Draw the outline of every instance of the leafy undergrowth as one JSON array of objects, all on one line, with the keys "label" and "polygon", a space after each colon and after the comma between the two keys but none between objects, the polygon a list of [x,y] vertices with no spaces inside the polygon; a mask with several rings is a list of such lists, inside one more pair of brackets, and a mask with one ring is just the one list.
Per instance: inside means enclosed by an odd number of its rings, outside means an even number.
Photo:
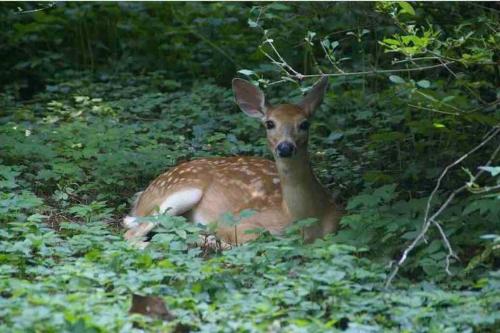
[{"label": "leafy undergrowth", "polygon": [[[343,196],[350,198],[340,234],[303,246],[297,229],[279,240],[266,235],[258,241],[220,253],[208,254],[192,245],[201,229],[182,220],[165,217],[160,230],[145,251],[136,250],[123,241],[117,222],[127,211],[129,198],[163,170],[183,160],[200,156],[235,155],[266,155],[265,139],[259,124],[235,110],[230,90],[205,82],[186,87],[162,77],[161,73],[93,77],[69,72],[56,79],[30,101],[18,102],[8,90],[0,96],[6,111],[0,122],[0,332],[108,332],[189,330],[204,332],[314,332],[329,331],[364,332],[439,332],[496,331],[500,317],[500,275],[491,268],[491,245],[479,247],[469,272],[450,278],[443,273],[445,250],[434,238],[428,246],[422,246],[392,289],[382,289],[388,262],[418,230],[426,197],[407,198],[392,178],[381,184],[360,181],[363,165],[368,168],[384,158],[384,151],[374,153],[373,146],[359,144],[373,134],[366,131],[366,125],[341,112],[331,116],[322,112],[313,128],[313,159],[318,174],[333,190],[339,183],[344,185]],[[450,236],[454,244],[478,244],[480,235],[494,232],[498,214],[498,200],[486,198],[453,206],[445,218],[453,222]],[[129,312],[132,294],[161,296],[176,319],[168,323]],[[387,128],[386,116],[373,106],[371,131]],[[327,107],[339,97],[331,96],[326,101]],[[475,220],[468,230],[465,222]]]},{"label": "leafy undergrowth", "polygon": [[[420,283],[398,287],[389,291],[381,289],[385,268],[358,256],[360,252],[349,246],[336,244],[329,239],[302,246],[299,236],[292,234],[282,239],[265,239],[206,258],[198,247],[187,246],[197,236],[198,228],[181,220],[166,218],[162,222],[164,227],[144,252],[132,248],[104,222],[92,221],[84,225],[71,222],[62,222],[58,233],[41,223],[43,217],[37,214],[22,215],[14,210],[4,208],[12,219],[16,218],[20,222],[10,222],[1,232],[1,266],[0,330],[7,332],[70,332],[153,331],[175,329],[179,323],[193,331],[208,332],[254,332],[265,331],[316,332],[337,330],[351,332],[407,331],[460,332],[473,330],[493,331],[498,315],[500,276],[493,276],[471,291],[444,290],[434,284]],[[146,295],[160,295],[176,318],[172,323],[128,313],[132,293]],[[18,201],[18,206],[33,207],[41,203],[32,193],[24,192],[10,199]]]}]

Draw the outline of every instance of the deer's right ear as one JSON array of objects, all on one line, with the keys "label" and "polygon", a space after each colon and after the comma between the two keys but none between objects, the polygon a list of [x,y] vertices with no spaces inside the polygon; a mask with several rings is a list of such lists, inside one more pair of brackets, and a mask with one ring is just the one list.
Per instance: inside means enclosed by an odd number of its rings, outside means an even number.
[{"label": "deer's right ear", "polygon": [[241,110],[249,116],[255,118],[264,119],[267,110],[265,98],[264,93],[258,88],[247,81],[242,79],[235,78],[232,82],[232,86],[235,98],[237,103]]}]

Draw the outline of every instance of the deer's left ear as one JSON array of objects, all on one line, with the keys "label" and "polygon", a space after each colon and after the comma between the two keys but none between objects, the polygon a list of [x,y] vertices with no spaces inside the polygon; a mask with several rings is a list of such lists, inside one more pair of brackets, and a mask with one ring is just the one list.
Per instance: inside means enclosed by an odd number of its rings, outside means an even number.
[{"label": "deer's left ear", "polygon": [[328,86],[328,76],[323,76],[311,89],[308,93],[302,100],[302,101],[297,104],[299,107],[305,111],[308,117],[312,116],[315,111],[320,105],[327,90]]}]

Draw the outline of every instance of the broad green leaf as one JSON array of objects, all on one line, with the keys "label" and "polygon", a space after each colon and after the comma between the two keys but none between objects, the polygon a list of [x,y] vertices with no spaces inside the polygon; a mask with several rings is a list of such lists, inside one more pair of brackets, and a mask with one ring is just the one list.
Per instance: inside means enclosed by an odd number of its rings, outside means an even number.
[{"label": "broad green leaf", "polygon": [[390,75],[389,78],[390,81],[397,84],[401,84],[405,83],[405,80],[399,76],[397,75]]},{"label": "broad green leaf", "polygon": [[500,166],[480,166],[479,169],[483,170],[490,173],[492,177],[494,177],[500,174]]},{"label": "broad green leaf", "polygon": [[416,83],[419,87],[424,88],[429,88],[430,86],[430,82],[427,80],[421,80]]},{"label": "broad green leaf", "polygon": [[245,69],[238,70],[238,73],[240,73],[244,75],[249,76],[256,75],[256,73],[254,71],[246,69]]},{"label": "broad green leaf", "polygon": [[281,11],[289,11],[291,8],[283,3],[277,2],[275,2],[270,5],[269,4],[269,9],[270,8]]},{"label": "broad green leaf", "polygon": [[400,14],[401,13],[406,13],[410,15],[415,16],[415,12],[413,8],[410,4],[410,3],[403,1],[399,2],[398,3],[401,8]]},{"label": "broad green leaf", "polygon": [[258,26],[257,22],[249,18],[247,21],[248,25],[252,28],[254,28]]}]

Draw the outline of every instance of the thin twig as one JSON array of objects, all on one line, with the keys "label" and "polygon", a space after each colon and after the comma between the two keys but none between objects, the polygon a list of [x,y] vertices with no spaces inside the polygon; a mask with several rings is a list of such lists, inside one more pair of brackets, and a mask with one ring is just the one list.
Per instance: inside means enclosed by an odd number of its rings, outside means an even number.
[{"label": "thin twig", "polygon": [[498,99],[486,105],[482,106],[480,106],[472,110],[467,111],[465,112],[472,113],[481,110],[482,110],[486,108],[493,107],[499,104],[500,104],[500,99]]},{"label": "thin twig", "polygon": [[408,106],[418,109],[420,109],[434,112],[439,113],[450,115],[454,115],[455,116],[459,115],[459,113],[448,112],[431,108],[420,106],[415,105],[411,104],[408,104]]},{"label": "thin twig", "polygon": [[344,71],[337,66],[337,64],[336,64],[328,53],[328,52],[322,42],[320,40],[320,44],[327,58],[331,64],[335,69],[341,73],[345,73],[345,71]]},{"label": "thin twig", "polygon": [[285,67],[285,64],[280,62],[279,61],[275,59],[265,51],[264,51],[262,47],[259,47],[260,51],[271,61],[271,63],[279,67],[285,72],[287,76],[291,76],[290,74]]},{"label": "thin twig", "polygon": [[[408,104],[408,106],[418,109],[426,110],[428,111],[445,114],[450,115],[454,115],[456,116],[462,114],[466,114],[471,113],[491,107],[495,106],[499,104],[500,104],[500,99],[499,99],[485,106],[482,106],[475,108],[471,110],[461,110],[460,113],[456,112],[451,112],[440,110],[433,108],[416,105],[412,104]],[[488,136],[488,134],[484,136]]]},{"label": "thin twig", "polygon": [[459,258],[455,252],[454,251],[445,233],[438,221],[434,220],[433,219],[433,223],[438,230],[445,245],[448,250],[448,253],[446,257],[446,261],[445,270],[447,274],[451,276],[452,274],[449,269],[450,265],[450,261],[452,257],[453,258],[457,260],[459,260]]},{"label": "thin twig", "polygon": [[305,78],[311,78],[327,76],[330,77],[355,76],[371,75],[384,74],[396,73],[409,72],[421,71],[438,68],[444,67],[455,62],[445,62],[447,63],[420,67],[400,69],[396,69],[390,70],[382,69],[384,70],[376,69],[371,71],[351,72],[338,73],[324,74],[314,74],[306,75],[300,74],[296,76],[292,75],[290,76],[301,80]]},{"label": "thin twig", "polygon": [[500,184],[493,186],[485,186],[479,189],[473,189],[469,187],[468,189],[471,193],[476,194],[480,194],[490,192],[495,190],[500,189]]},{"label": "thin twig", "polygon": [[400,60],[396,60],[392,61],[392,64],[397,64],[411,62],[423,60],[436,60],[441,58],[437,57],[433,56],[434,57],[419,57],[406,59]]},{"label": "thin twig", "polygon": [[443,58],[438,58],[439,61],[442,65],[443,63],[443,65],[454,78],[458,78],[457,77],[456,73],[449,68],[442,59]]},{"label": "thin twig", "polygon": [[434,97],[422,92],[423,91],[417,90],[414,92],[429,100],[435,103],[441,104],[453,109],[456,111],[460,112],[461,110],[451,104],[440,101]]},{"label": "thin twig", "polygon": [[[487,104],[481,97],[480,95],[479,95],[472,89],[468,86],[465,86],[465,89],[467,89],[471,95],[478,99],[481,103],[486,104]],[[444,66],[448,71],[455,79],[457,78],[457,74],[446,65],[444,61],[443,62],[444,57],[437,57],[437,58],[441,64],[445,65]]]},{"label": "thin twig", "polygon": [[266,85],[269,86],[285,82],[289,81],[287,80],[280,80],[272,82],[271,82]]},{"label": "thin twig", "polygon": [[54,2],[50,2],[45,6],[37,9],[29,10],[22,10],[22,8],[18,7],[18,12],[17,10],[16,14],[26,14],[33,13],[41,11],[48,9],[49,9],[55,6],[57,4]]},{"label": "thin twig", "polygon": [[[291,67],[284,59],[278,51],[271,40],[269,39],[268,39],[264,42],[270,45],[273,50],[273,51],[279,59],[282,66],[286,68],[291,72],[293,73],[293,76],[300,80],[302,79],[303,75],[298,72]],[[279,62],[275,60],[274,60],[277,64]],[[262,47],[261,50],[262,52]]]}]

